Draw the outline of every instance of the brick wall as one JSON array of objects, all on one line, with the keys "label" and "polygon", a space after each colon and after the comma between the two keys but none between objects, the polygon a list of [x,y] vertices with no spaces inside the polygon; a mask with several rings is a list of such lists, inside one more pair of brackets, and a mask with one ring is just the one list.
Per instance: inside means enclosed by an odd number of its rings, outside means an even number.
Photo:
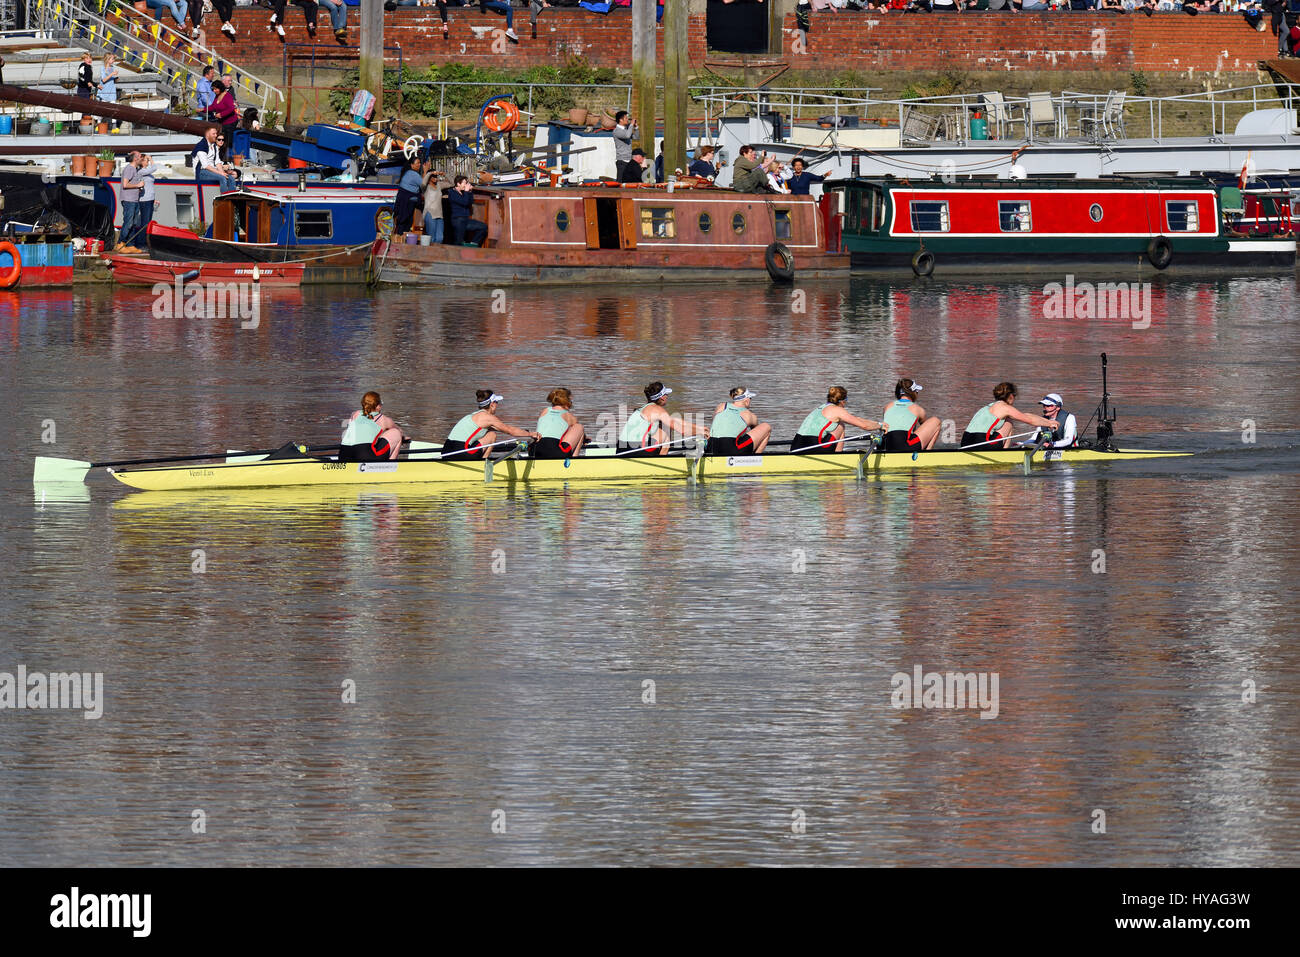
[{"label": "brick wall", "polygon": [[[795,69],[835,70],[998,71],[1025,69],[1040,71],[1103,70],[1209,74],[1253,71],[1258,61],[1275,55],[1276,41],[1270,32],[1251,31],[1239,15],[1158,14],[1150,18],[1137,14],[1047,13],[887,14],[827,11],[814,14],[807,49],[798,39],[793,16],[785,16],[781,32],[782,53]],[[537,40],[531,39],[527,8],[515,7],[516,45],[504,38],[504,17],[479,14],[476,8],[451,8],[450,40],[444,40],[435,8],[404,9],[386,14],[385,45],[400,45],[406,63],[417,66],[449,62],[512,67],[558,64],[571,55],[583,56],[593,66],[631,68],[630,10],[621,7],[604,16],[577,9],[547,9],[540,16]],[[211,42],[250,69],[259,66],[266,77],[278,83],[283,46],[265,27],[270,14],[263,8],[242,9],[234,15],[240,38],[233,46],[223,36]],[[691,14],[689,60],[700,70],[705,59],[703,14]],[[300,7],[288,6],[286,30],[288,43],[308,43]],[[317,42],[322,51],[338,50],[323,12]],[[349,8],[349,41],[355,45],[359,35],[357,8]],[[216,34],[214,17],[210,17],[209,36]]]}]

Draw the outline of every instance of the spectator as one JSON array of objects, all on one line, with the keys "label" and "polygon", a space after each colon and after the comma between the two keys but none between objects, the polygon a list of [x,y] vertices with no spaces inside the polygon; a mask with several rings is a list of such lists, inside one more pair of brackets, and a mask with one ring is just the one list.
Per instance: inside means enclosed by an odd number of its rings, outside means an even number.
[{"label": "spectator", "polygon": [[197,102],[200,120],[208,120],[212,118],[210,112],[212,104],[215,99],[215,93],[213,89],[213,83],[216,78],[215,67],[207,66],[203,69],[200,79],[196,82],[197,92]]},{"label": "spectator", "polygon": [[700,145],[696,151],[696,157],[690,165],[688,172],[697,177],[713,180],[717,170],[714,163],[715,149],[712,145]]},{"label": "spectator", "polygon": [[[231,21],[235,5],[235,0],[209,0],[211,7],[215,9],[222,23],[221,31],[229,36],[233,42],[237,32]],[[198,38],[205,10],[208,5],[204,0],[193,0],[190,8],[191,20],[193,27],[191,34],[192,38]]]},{"label": "spectator", "polygon": [[[170,13],[178,27],[183,31],[186,15],[188,11],[188,0],[147,0],[147,7],[155,12],[155,18],[161,20],[163,10]],[[202,0],[195,0],[195,2],[202,2]]]},{"label": "spectator", "polygon": [[486,224],[472,218],[473,206],[473,189],[465,175],[458,175],[448,197],[451,209],[450,232],[452,244],[478,246],[485,240],[488,232]]},{"label": "spectator", "polygon": [[[441,28],[444,39],[448,37],[449,27],[449,20],[447,10],[448,0],[385,0],[384,9],[390,11],[403,7],[436,6],[441,20]],[[464,5],[458,0],[451,0],[458,5]]]},{"label": "spectator", "polygon": [[434,244],[441,244],[445,240],[443,210],[444,187],[439,183],[440,175],[430,162],[423,178],[424,188],[424,232],[431,237],[430,242]]},{"label": "spectator", "polygon": [[122,172],[120,194],[122,209],[122,221],[119,233],[119,242],[124,247],[129,247],[137,229],[142,185],[139,174],[139,162],[140,154],[136,151],[131,151],[127,156]]},{"label": "spectator", "polygon": [[344,0],[317,0],[319,7],[326,9],[329,13],[331,25],[336,41],[340,44],[347,44],[347,31],[346,27],[347,15],[347,7]]},{"label": "spectator", "polygon": [[638,148],[631,151],[631,160],[625,164],[619,178],[620,183],[629,184],[654,183],[654,174],[646,155],[642,149]]},{"label": "spectator", "polygon": [[[297,5],[302,7],[308,35],[312,38],[316,37],[318,5],[316,0],[292,0]],[[272,13],[269,29],[273,30],[283,42],[285,35],[283,27],[285,10],[288,0],[270,0]]]},{"label": "spectator", "polygon": [[810,186],[815,183],[823,183],[825,176],[805,171],[805,161],[800,157],[795,157],[791,162],[786,180],[790,193],[794,195],[810,195]]},{"label": "spectator", "polygon": [[239,110],[232,91],[221,81],[213,81],[212,86],[214,99],[209,111],[212,120],[220,124],[227,143],[233,142],[233,132],[239,121]]},{"label": "spectator", "polygon": [[415,211],[421,206],[423,181],[421,176],[419,159],[405,162],[405,167],[399,179],[394,208],[394,233],[400,234],[411,231],[414,227]]},{"label": "spectator", "polygon": [[507,27],[505,34],[512,42],[518,43],[519,39],[513,28],[513,11],[509,3],[501,0],[479,0],[479,8],[481,13],[494,12],[506,17]]},{"label": "spectator", "polygon": [[243,111],[240,126],[243,129],[252,132],[260,130],[260,116],[259,112],[256,108],[250,107]]},{"label": "spectator", "polygon": [[530,0],[530,23],[532,36],[533,40],[537,38],[537,24],[539,15],[542,10],[550,7],[552,5],[546,0]]},{"label": "spectator", "polygon": [[219,131],[216,126],[210,126],[206,132],[204,138],[193,153],[196,169],[196,179],[198,183],[218,183],[222,194],[236,189],[236,180],[234,170],[223,163],[220,158],[218,141]]},{"label": "spectator", "polygon": [[1122,13],[1127,13],[1128,11],[1124,6],[1122,0],[1099,0],[1098,9],[1105,10],[1116,11]]},{"label": "spectator", "polygon": [[752,145],[746,145],[741,148],[734,167],[732,186],[734,190],[742,192],[757,192],[766,191],[766,175],[776,161],[763,154],[759,156]]},{"label": "spectator", "polygon": [[790,190],[784,181],[788,178],[788,169],[779,163],[773,163],[767,173],[767,187],[772,193],[789,194]]},{"label": "spectator", "polygon": [[93,94],[99,85],[94,81],[93,56],[89,53],[83,53],[78,71],[76,95],[81,98],[92,98]]},{"label": "spectator", "polygon": [[930,0],[932,10],[935,12],[961,12],[961,6],[954,0]]},{"label": "spectator", "polygon": [[128,244],[137,247],[145,247],[148,243],[148,226],[153,220],[153,213],[155,202],[155,175],[157,168],[150,155],[139,154],[137,163],[139,167],[138,174],[141,183],[140,200],[136,220],[136,229]]},{"label": "spectator", "polygon": [[634,120],[627,111],[621,110],[615,114],[615,127],[612,133],[615,143],[616,165],[616,179],[622,183],[623,171],[632,158],[632,142],[638,132],[638,128]]},{"label": "spectator", "polygon": [[116,57],[110,53],[104,55],[98,94],[98,100],[105,102],[116,102],[117,98],[116,82],[120,72],[116,67]]}]

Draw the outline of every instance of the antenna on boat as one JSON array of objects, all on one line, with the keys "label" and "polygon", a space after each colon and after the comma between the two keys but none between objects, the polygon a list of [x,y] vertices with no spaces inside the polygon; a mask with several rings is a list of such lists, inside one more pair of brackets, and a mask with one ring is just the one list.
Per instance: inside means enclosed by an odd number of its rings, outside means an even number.
[{"label": "antenna on boat", "polygon": [[1117,418],[1117,410],[1110,408],[1107,375],[1108,358],[1105,352],[1100,355],[1101,360],[1103,392],[1101,402],[1096,413],[1098,418],[1096,447],[1101,450],[1109,451],[1114,450],[1113,440],[1114,424]]}]

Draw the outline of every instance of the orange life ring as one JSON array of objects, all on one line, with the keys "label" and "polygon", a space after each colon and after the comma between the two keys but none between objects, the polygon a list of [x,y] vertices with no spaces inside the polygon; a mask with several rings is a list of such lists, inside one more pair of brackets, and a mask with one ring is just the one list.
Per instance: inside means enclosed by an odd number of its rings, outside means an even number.
[{"label": "orange life ring", "polygon": [[20,251],[14,243],[3,240],[0,244],[0,253],[9,252],[13,259],[13,264],[7,274],[0,278],[0,288],[8,289],[14,286],[19,282],[22,272],[22,267]]},{"label": "orange life ring", "polygon": [[509,132],[515,129],[519,122],[521,115],[518,105],[511,100],[502,98],[491,102],[485,111],[483,123],[489,130],[499,133]]}]

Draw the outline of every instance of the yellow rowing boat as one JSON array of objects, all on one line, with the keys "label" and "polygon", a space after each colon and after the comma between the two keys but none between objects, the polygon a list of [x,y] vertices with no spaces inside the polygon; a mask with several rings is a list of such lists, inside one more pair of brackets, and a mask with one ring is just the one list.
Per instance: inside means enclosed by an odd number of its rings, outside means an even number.
[{"label": "yellow rowing boat", "polygon": [[1190,452],[1149,450],[1105,451],[1090,449],[1014,449],[987,451],[931,451],[918,453],[869,451],[803,454],[777,453],[754,456],[701,456],[673,455],[649,457],[581,456],[568,459],[509,458],[491,463],[405,459],[391,462],[347,463],[314,458],[232,462],[214,465],[108,469],[117,480],[136,489],[161,491],[312,486],[383,486],[393,484],[421,485],[496,482],[538,483],[714,480],[735,477],[865,475],[935,469],[963,469],[1017,466],[1106,463],[1185,456]]}]

